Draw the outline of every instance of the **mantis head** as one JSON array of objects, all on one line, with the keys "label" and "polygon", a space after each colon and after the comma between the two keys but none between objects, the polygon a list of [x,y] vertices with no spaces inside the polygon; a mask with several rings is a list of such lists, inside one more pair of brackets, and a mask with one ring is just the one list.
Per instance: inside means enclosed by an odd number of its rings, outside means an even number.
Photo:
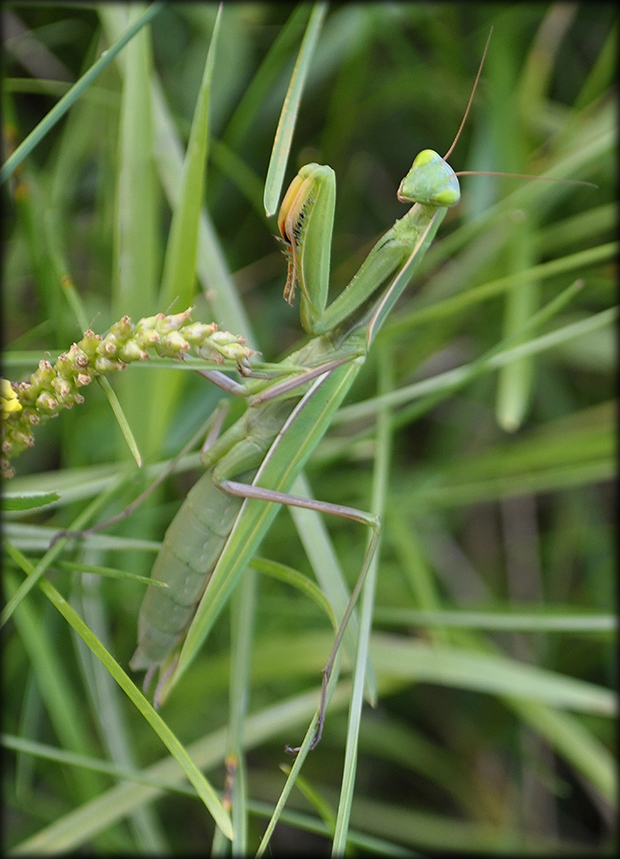
[{"label": "mantis head", "polygon": [[432,150],[427,149],[420,152],[416,157],[409,171],[400,184],[398,191],[398,199],[402,202],[420,203],[424,205],[449,207],[460,201],[460,186],[456,175],[450,166],[439,154]]}]

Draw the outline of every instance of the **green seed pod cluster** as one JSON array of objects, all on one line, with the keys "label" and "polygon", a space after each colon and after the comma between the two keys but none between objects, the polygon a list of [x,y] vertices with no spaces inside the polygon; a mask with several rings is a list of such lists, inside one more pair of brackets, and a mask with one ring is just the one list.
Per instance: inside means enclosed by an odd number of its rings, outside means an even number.
[{"label": "green seed pod cluster", "polygon": [[162,357],[183,359],[186,354],[193,354],[215,364],[222,364],[226,359],[246,368],[253,351],[244,345],[243,338],[218,329],[217,323],[190,322],[191,308],[181,313],[170,315],[159,314],[141,319],[134,325],[127,315],[113,325],[104,337],[88,329],[80,341],[59,356],[55,364],[41,359],[38,369],[30,376],[29,381],[11,382],[5,379],[0,380],[0,402],[2,409],[2,452],[0,467],[3,477],[11,477],[15,474],[8,461],[34,445],[33,428],[58,413],[85,401],[79,390],[90,384],[96,377],[125,369],[129,363],[150,359],[149,348]]}]

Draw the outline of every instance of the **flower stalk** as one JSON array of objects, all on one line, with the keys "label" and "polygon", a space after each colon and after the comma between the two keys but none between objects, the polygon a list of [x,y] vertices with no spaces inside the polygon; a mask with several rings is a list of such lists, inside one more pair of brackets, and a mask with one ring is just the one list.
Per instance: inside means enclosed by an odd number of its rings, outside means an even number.
[{"label": "flower stalk", "polygon": [[189,353],[217,365],[227,360],[235,362],[240,368],[247,369],[253,351],[244,345],[244,338],[219,329],[216,323],[191,322],[191,309],[172,315],[159,314],[141,319],[134,325],[127,315],[113,325],[104,337],[88,329],[80,341],[59,356],[55,364],[43,359],[28,381],[12,382],[0,379],[0,402],[2,410],[2,423],[0,469],[3,477],[15,476],[9,461],[34,444],[33,429],[50,418],[57,416],[61,410],[85,402],[81,390],[99,376],[123,370],[132,362],[150,360],[149,348],[161,357],[183,359]]}]

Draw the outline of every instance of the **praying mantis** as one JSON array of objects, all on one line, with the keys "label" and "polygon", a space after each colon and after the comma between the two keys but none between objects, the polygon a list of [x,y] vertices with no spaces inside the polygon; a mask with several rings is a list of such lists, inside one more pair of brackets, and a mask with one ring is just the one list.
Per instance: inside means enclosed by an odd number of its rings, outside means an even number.
[{"label": "praying mantis", "polygon": [[146,669],[145,687],[158,668],[161,676],[155,694],[156,705],[162,702],[179,657],[179,645],[202,597],[199,642],[187,636],[183,652],[195,652],[255,552],[282,504],[333,514],[367,525],[372,533],[359,576],[324,669],[319,717],[311,749],[320,741],[325,715],[328,684],[336,654],[379,539],[379,517],[356,509],[290,495],[290,488],[327,429],[351,387],[378,332],[429,248],[449,207],[460,201],[458,176],[441,156],[428,148],[418,154],[398,190],[398,200],[414,205],[381,237],[347,287],[327,307],[336,182],[332,168],[314,163],[303,166],[291,183],[280,208],[278,226],[289,265],[284,297],[291,304],[299,287],[301,324],[312,340],[288,357],[277,380],[248,380],[240,386],[215,371],[202,371],[204,376],[224,388],[249,397],[247,413],[210,447],[202,459],[208,470],[193,487],[167,531],[151,577],[169,584],[168,589],[148,588],[141,607],[138,624],[138,645],[129,665],[134,670]]},{"label": "praying mantis", "polygon": [[[167,531],[151,577],[168,585],[167,589],[149,587],[139,611],[138,644],[130,662],[132,670],[146,670],[144,689],[159,669],[159,679],[154,696],[155,707],[160,705],[207,636],[210,629],[270,527],[281,505],[304,508],[341,517],[365,525],[371,533],[360,571],[324,668],[319,709],[311,750],[320,742],[325,718],[328,685],[337,653],[367,572],[379,543],[380,521],[376,515],[358,509],[292,495],[290,490],[351,388],[380,329],[424,258],[449,208],[460,201],[459,175],[470,175],[469,171],[456,173],[447,162],[465,125],[486,57],[491,30],[461,124],[445,157],[430,149],[420,151],[396,192],[400,202],[413,205],[376,243],[354,277],[331,304],[327,305],[336,190],[335,174],[331,167],[310,162],[293,178],[281,205],[277,222],[289,267],[283,296],[290,305],[299,289],[301,325],[312,339],[282,362],[274,378],[248,378],[240,385],[214,369],[198,372],[227,391],[248,398],[247,412],[204,452],[202,459],[207,471],[191,490]],[[520,174],[490,173],[531,178]]]}]

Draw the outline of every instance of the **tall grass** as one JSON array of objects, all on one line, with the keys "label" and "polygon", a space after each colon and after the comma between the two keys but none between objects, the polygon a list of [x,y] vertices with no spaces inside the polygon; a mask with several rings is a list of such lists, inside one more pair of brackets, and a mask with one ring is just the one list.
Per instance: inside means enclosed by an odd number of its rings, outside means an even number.
[{"label": "tall grass", "polygon": [[[363,707],[357,755],[350,757],[348,653],[328,713],[323,741],[306,760],[267,847],[273,853],[357,849],[394,856],[422,850],[525,853],[607,852],[612,844],[615,794],[613,661],[614,291],[613,271],[616,14],[613,4],[413,4],[341,4],[328,9],[305,84],[285,179],[310,160],[332,165],[339,181],[332,259],[333,294],[349,281],[376,240],[404,211],[395,192],[418,150],[447,151],[458,128],[490,26],[494,34],[470,119],[450,160],[456,170],[506,171],[593,182],[590,186],[492,177],[462,177],[463,202],[449,213],[416,281],[385,326],[346,404],[306,471],[314,497],[370,510],[377,487],[376,459],[388,471],[369,657],[378,702]],[[70,566],[148,575],[164,531],[199,472],[198,456],[192,453],[135,514],[101,534],[57,548],[47,576],[22,599],[4,627],[5,846],[28,853],[66,850],[222,853],[229,848],[205,807],[210,782],[231,802],[236,852],[255,854],[292,763],[282,745],[300,741],[317,705],[320,674],[334,635],[324,612],[306,594],[277,580],[282,563],[311,577],[338,563],[352,586],[367,539],[361,526],[330,518],[323,526],[283,511],[203,648],[155,720],[123,682],[133,649],[143,585]],[[194,316],[244,336],[266,362],[279,360],[302,335],[296,312],[281,300],[286,266],[261,203],[278,117],[312,7],[232,3],[223,10],[209,93],[200,88],[218,7],[211,4],[168,4],[98,74],[5,183],[4,377],[26,378],[43,358],[68,348],[87,324],[101,333],[126,312],[134,318],[195,304]],[[211,414],[223,394],[199,377],[152,363],[130,369],[112,383],[146,466],[138,473],[108,401],[94,384],[81,404],[40,428],[35,447],[16,460],[11,495],[56,490],[61,498],[35,512],[5,513],[5,594],[12,597],[37,566],[55,532],[89,516],[91,525],[123,509]],[[136,5],[14,5],[5,7],[4,124],[8,148],[22,141],[145,9]],[[200,91],[209,104],[205,193],[198,232],[196,274],[170,281],[192,249],[178,221],[194,203],[180,171]],[[235,774],[224,762],[233,736],[244,750]],[[228,421],[241,415],[244,404],[233,402]]]}]

